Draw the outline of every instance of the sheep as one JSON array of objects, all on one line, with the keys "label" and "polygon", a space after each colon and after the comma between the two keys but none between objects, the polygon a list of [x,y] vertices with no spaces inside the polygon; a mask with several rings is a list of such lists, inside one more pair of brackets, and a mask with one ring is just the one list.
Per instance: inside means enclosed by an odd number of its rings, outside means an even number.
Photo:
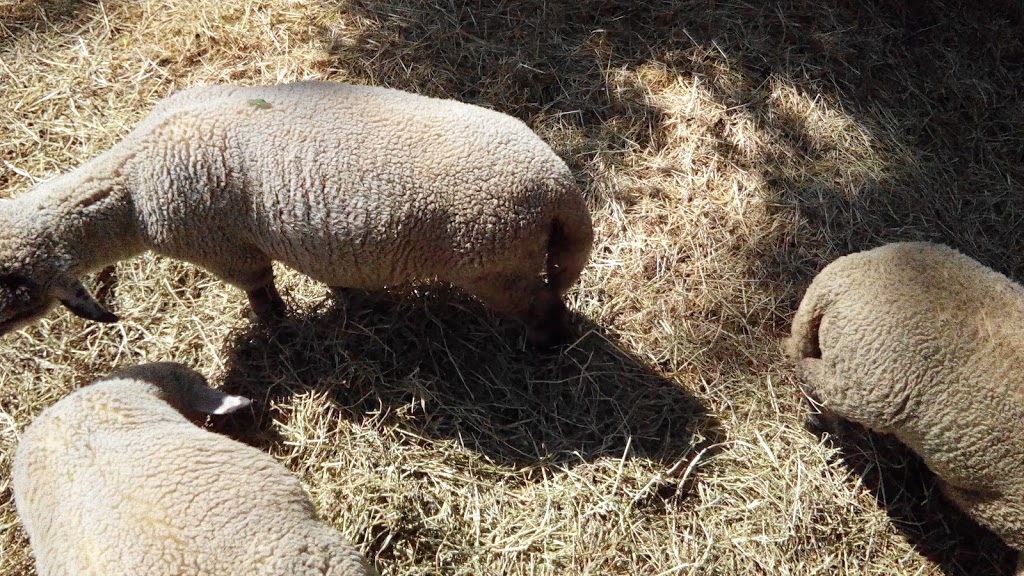
[{"label": "sheep", "polygon": [[[1024,287],[947,246],[921,242],[891,244],[839,258],[824,268],[812,281],[797,310],[785,351],[796,365],[805,395],[829,417],[839,416],[880,433],[892,434],[921,457],[938,478],[940,489],[954,504],[1019,552],[1024,550],[1024,374]],[[1018,555],[1017,575],[1024,575],[1024,554]]]},{"label": "sheep", "polygon": [[271,262],[278,261],[334,288],[372,289],[423,282],[444,282],[466,291],[497,313],[524,321],[531,342],[542,347],[565,342],[569,315],[561,297],[578,278],[589,257],[594,234],[589,210],[570,170],[554,151],[521,121],[503,113],[452,100],[427,97],[393,89],[316,81],[264,86],[209,85],[181,91],[159,102],[147,117],[112,148],[71,171],[0,204],[0,335],[35,321],[58,301],[80,317],[101,322],[116,322],[117,316],[104,309],[79,281],[83,274],[148,250],[197,265],[246,292],[254,315],[269,323],[285,314],[285,305],[274,284]]},{"label": "sheep", "polygon": [[191,422],[207,414],[226,414],[248,405],[250,400],[211,389],[201,375],[180,363],[165,362],[138,365],[117,372],[70,394],[47,409],[26,429],[17,447],[12,469],[13,490],[17,512],[27,532],[39,576],[138,574],[175,576],[234,574],[316,576],[365,576],[378,574],[340,532],[316,519],[314,508],[298,480],[267,453],[201,428]]}]

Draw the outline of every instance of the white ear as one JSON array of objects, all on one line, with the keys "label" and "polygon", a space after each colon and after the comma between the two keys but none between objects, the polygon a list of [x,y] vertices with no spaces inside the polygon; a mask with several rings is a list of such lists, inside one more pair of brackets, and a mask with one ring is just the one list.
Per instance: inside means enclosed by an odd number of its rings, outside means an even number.
[{"label": "white ear", "polygon": [[246,397],[229,395],[217,389],[201,386],[193,389],[188,399],[189,407],[201,413],[216,415],[228,414],[250,405],[252,401]]},{"label": "white ear", "polygon": [[251,400],[245,397],[239,396],[225,395],[220,404],[209,413],[217,415],[231,413],[251,404]]}]

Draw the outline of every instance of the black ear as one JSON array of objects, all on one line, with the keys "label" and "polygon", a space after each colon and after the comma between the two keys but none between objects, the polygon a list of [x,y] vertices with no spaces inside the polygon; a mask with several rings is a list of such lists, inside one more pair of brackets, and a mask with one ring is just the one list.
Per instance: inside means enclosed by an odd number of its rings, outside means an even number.
[{"label": "black ear", "polygon": [[57,284],[54,290],[54,294],[62,304],[77,316],[90,320],[106,323],[116,322],[118,317],[101,306],[81,283],[78,279],[66,278]]}]

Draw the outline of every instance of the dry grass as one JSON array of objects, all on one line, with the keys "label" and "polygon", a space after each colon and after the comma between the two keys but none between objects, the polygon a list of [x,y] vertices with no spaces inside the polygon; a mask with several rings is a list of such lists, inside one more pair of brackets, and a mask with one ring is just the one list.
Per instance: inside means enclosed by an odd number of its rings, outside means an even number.
[{"label": "dry grass", "polygon": [[303,479],[320,511],[383,568],[384,574],[1007,574],[1012,552],[946,505],[920,463],[885,439],[854,430],[835,443],[822,442],[802,428],[805,409],[777,345],[804,287],[818,269],[841,254],[900,239],[933,239],[953,244],[1003,272],[1022,278],[1024,201],[1024,49],[1017,2],[846,0],[752,2],[713,0],[458,2],[303,0],[104,0],[0,0],[0,197],[12,196],[103,151],[139,120],[157,99],[183,87],[217,81],[252,83],[318,78],[384,85],[486,105],[524,119],[568,160],[588,193],[599,236],[593,260],[570,299],[584,336],[562,355],[524,353],[519,328],[496,319],[460,295],[437,290],[398,302],[363,294],[335,307],[322,286],[281,271],[294,313],[287,329],[272,335],[249,326],[243,296],[193,267],[148,255],[120,264],[112,303],[125,321],[112,327],[84,323],[64,312],[0,341],[0,572],[31,575],[31,556],[11,503],[7,472],[18,435],[40,409],[118,364],[173,359],[196,365],[218,385],[259,400],[253,414],[216,421],[214,428],[272,452]]}]

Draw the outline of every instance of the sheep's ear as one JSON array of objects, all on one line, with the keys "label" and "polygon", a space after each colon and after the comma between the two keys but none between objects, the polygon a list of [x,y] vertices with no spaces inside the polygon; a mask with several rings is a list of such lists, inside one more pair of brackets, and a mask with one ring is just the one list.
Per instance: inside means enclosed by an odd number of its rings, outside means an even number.
[{"label": "sheep's ear", "polygon": [[251,400],[245,397],[230,395],[219,390],[204,386],[195,388],[188,399],[189,407],[198,412],[206,414],[219,415],[232,413],[251,404]]},{"label": "sheep's ear", "polygon": [[90,320],[106,323],[117,322],[118,317],[101,306],[81,283],[78,279],[66,278],[58,282],[53,291],[54,296],[66,307],[77,316]]}]

